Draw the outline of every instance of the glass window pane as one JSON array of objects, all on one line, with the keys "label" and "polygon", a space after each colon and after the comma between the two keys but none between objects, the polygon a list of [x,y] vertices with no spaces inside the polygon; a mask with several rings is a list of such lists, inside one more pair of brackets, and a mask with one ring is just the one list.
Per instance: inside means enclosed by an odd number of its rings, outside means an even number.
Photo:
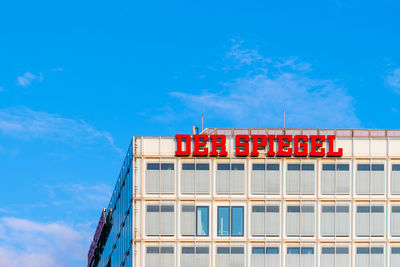
[{"label": "glass window pane", "polygon": [[172,163],[162,163],[161,166],[161,170],[174,170],[174,164]]},{"label": "glass window pane", "polygon": [[357,166],[357,170],[360,171],[369,171],[370,169],[370,164],[358,164]]},{"label": "glass window pane", "polygon": [[337,164],[337,170],[340,171],[349,171],[349,164]]},{"label": "glass window pane", "polygon": [[322,170],[325,171],[334,171],[335,169],[335,164],[323,164],[322,166]]},{"label": "glass window pane", "polygon": [[288,164],[287,167],[288,171],[299,171],[300,169],[300,164]]},{"label": "glass window pane", "polygon": [[235,170],[244,170],[244,164],[232,164],[232,168],[230,169]]},{"label": "glass window pane", "polygon": [[197,207],[197,214],[196,223],[197,227],[196,228],[196,235],[199,236],[208,236],[209,228],[209,221],[208,217],[209,213],[209,207],[207,206],[200,206],[202,207]]},{"label": "glass window pane", "polygon": [[264,254],[265,252],[265,248],[263,247],[253,247],[252,250],[252,254]]},{"label": "glass window pane", "polygon": [[230,208],[228,207],[218,207],[218,236],[229,236],[230,230]]},{"label": "glass window pane", "polygon": [[372,171],[384,171],[384,164],[372,164]]},{"label": "glass window pane", "polygon": [[182,165],[182,170],[194,170],[195,168],[195,164],[191,163],[185,163],[183,164]]},{"label": "glass window pane", "polygon": [[217,166],[217,170],[230,170],[230,164],[218,164]]},{"label": "glass window pane", "polygon": [[270,247],[266,248],[266,254],[279,254],[279,248],[277,247]]},{"label": "glass window pane", "polygon": [[267,170],[274,171],[279,171],[279,164],[267,164]]},{"label": "glass window pane", "polygon": [[314,248],[310,247],[302,247],[301,250],[301,254],[314,254]]},{"label": "glass window pane", "polygon": [[314,164],[302,164],[302,170],[305,171],[313,171],[314,169]]},{"label": "glass window pane", "polygon": [[392,171],[400,171],[400,164],[393,164],[392,167]]},{"label": "glass window pane", "polygon": [[265,170],[265,164],[253,164],[252,166],[253,170]]},{"label": "glass window pane", "polygon": [[200,163],[196,164],[196,170],[209,170],[209,164],[207,163]]},{"label": "glass window pane", "polygon": [[244,229],[243,222],[243,207],[232,207],[232,236],[243,236],[243,227]]},{"label": "glass window pane", "polygon": [[158,163],[148,163],[147,166],[147,170],[159,170],[160,168],[160,164]]},{"label": "glass window pane", "polygon": [[194,254],[194,247],[182,247],[182,254]]},{"label": "glass window pane", "polygon": [[287,248],[287,254],[300,254],[300,248]]}]

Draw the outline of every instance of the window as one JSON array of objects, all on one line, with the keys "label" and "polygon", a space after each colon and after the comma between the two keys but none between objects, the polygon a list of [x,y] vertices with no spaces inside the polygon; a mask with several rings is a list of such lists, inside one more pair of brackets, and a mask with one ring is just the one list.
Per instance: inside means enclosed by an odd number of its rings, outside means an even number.
[{"label": "window", "polygon": [[385,221],[384,206],[376,205],[371,206],[359,205],[357,206],[356,223],[356,235],[359,237],[380,236],[384,236],[385,228]]},{"label": "window", "polygon": [[314,248],[312,247],[289,247],[287,248],[286,261],[286,267],[300,266],[304,266],[311,267],[315,266],[315,261]]},{"label": "window", "polygon": [[347,247],[322,247],[321,252],[320,262],[321,262],[320,266],[323,267],[349,267],[350,265],[350,259],[349,248]]},{"label": "window", "polygon": [[394,194],[400,194],[400,164],[392,164],[391,179],[391,193]]},{"label": "window", "polygon": [[188,247],[184,246],[186,247],[182,247],[181,254],[181,267],[194,267],[192,266],[201,267],[209,267],[210,265],[210,260],[209,247],[200,246],[194,247]]},{"label": "window", "polygon": [[233,164],[225,163],[217,164],[216,181],[216,190],[217,194],[244,194],[245,190],[245,179],[246,175],[244,169],[244,164],[240,163],[231,163]]},{"label": "window", "polygon": [[356,183],[356,194],[385,194],[385,177],[384,164],[357,164]]},{"label": "window", "polygon": [[315,219],[314,204],[308,204],[304,205],[287,205],[286,224],[286,235],[290,237],[291,236],[314,236],[315,228]]},{"label": "window", "polygon": [[244,234],[243,229],[244,231],[244,219],[243,215],[244,209],[242,206],[234,206],[230,207],[226,206],[227,207],[218,207],[218,236],[243,236]]},{"label": "window", "polygon": [[146,236],[158,236],[160,235],[165,236],[169,236],[174,235],[175,231],[175,222],[174,217],[175,219],[174,206],[172,205],[158,205],[160,204],[152,205],[148,204],[146,208]]},{"label": "window", "polygon": [[391,226],[391,236],[394,237],[400,237],[400,206],[394,205],[391,208],[390,224]]},{"label": "window", "polygon": [[255,164],[255,162],[252,166],[251,181],[251,190],[252,194],[280,194],[280,164]]},{"label": "window", "polygon": [[245,262],[244,247],[217,247],[216,252],[216,265],[214,266],[234,267],[245,266]]},{"label": "window", "polygon": [[350,177],[349,164],[322,164],[321,181],[321,193],[325,195],[334,194],[350,194]]},{"label": "window", "polygon": [[252,205],[251,226],[251,232],[252,236],[256,237],[275,236],[280,236],[280,205],[272,205],[266,204],[268,205]]},{"label": "window", "polygon": [[342,204],[333,205],[323,204],[321,211],[321,236],[325,237],[344,236],[349,236],[350,232],[350,220],[349,205],[340,205]]},{"label": "window", "polygon": [[291,194],[315,194],[315,168],[314,164],[287,164],[286,181],[286,193],[290,195]]},{"label": "window", "polygon": [[251,254],[251,266],[254,267],[264,266],[273,267],[280,267],[280,253],[279,255],[280,248],[278,247],[252,247]]},{"label": "window", "polygon": [[181,207],[182,212],[181,215],[181,236],[194,236],[196,233],[196,236],[208,236],[209,230],[209,206],[199,206],[195,207],[194,205],[186,205],[186,204]]},{"label": "window", "polygon": [[355,267],[383,267],[385,266],[385,262],[384,249],[383,247],[357,247],[356,250],[355,263]]},{"label": "window", "polygon": [[391,252],[390,263],[391,261],[390,267],[396,267],[400,266],[400,247],[391,247]]},{"label": "window", "polygon": [[175,267],[175,262],[174,247],[168,247],[164,246],[160,247],[156,246],[148,246],[147,248],[146,246],[145,265],[147,267]]},{"label": "window", "polygon": [[175,178],[174,163],[147,163],[146,176],[146,193],[175,193]]},{"label": "window", "polygon": [[202,194],[208,194],[210,191],[210,169],[209,163],[182,163],[181,180],[181,190],[182,194],[195,194],[193,193]]}]

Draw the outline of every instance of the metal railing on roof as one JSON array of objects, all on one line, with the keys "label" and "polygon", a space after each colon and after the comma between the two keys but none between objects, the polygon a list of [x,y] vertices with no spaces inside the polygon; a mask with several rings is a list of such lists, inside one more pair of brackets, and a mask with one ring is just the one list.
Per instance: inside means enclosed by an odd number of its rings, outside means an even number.
[{"label": "metal railing on roof", "polygon": [[335,135],[338,137],[356,137],[377,138],[396,137],[400,137],[400,129],[393,129],[389,130],[385,129],[323,129],[301,128],[234,128],[207,128],[201,133],[206,135],[216,134],[232,136],[243,134],[250,135],[280,135],[284,134],[289,135]]}]

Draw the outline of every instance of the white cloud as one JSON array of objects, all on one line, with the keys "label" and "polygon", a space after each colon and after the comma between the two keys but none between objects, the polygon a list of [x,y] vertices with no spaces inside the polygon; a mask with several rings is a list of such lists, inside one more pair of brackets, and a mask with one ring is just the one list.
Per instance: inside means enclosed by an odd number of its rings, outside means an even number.
[{"label": "white cloud", "polygon": [[116,146],[112,137],[108,132],[97,130],[83,120],[76,120],[62,117],[58,115],[44,112],[35,111],[25,107],[15,107],[13,108],[0,109],[0,133],[11,136],[25,139],[34,138],[54,139],[69,142],[74,141],[74,142],[90,144],[101,142],[105,142],[115,150],[122,154],[121,149]]},{"label": "white cloud", "polygon": [[400,94],[400,68],[396,69],[387,75],[386,80],[387,84],[391,87],[392,87],[393,91]]},{"label": "white cloud", "polygon": [[80,229],[78,230],[70,226],[57,222],[45,223],[12,217],[2,217],[0,220],[0,267],[61,267],[82,266],[86,263],[87,247],[90,240],[90,235],[87,230]]},{"label": "white cloud", "polygon": [[42,74],[40,73],[37,75],[34,74],[30,72],[27,72],[22,75],[17,77],[17,85],[21,86],[22,87],[26,87],[30,86],[33,81],[35,81],[42,82],[44,78]]},{"label": "white cloud", "polygon": [[204,91],[194,94],[178,92],[173,92],[169,94],[180,100],[187,110],[183,113],[192,112],[196,118],[203,112],[207,118],[216,118],[232,122],[234,127],[282,127],[282,109],[286,109],[286,127],[317,127],[321,128],[354,127],[359,127],[360,123],[354,111],[352,97],[347,94],[345,89],[333,80],[310,78],[311,64],[301,61],[296,58],[274,60],[263,56],[256,50],[242,48],[242,42],[232,44],[232,48],[227,54],[225,61],[228,67],[223,70],[235,69],[232,80],[222,83],[220,90]]}]

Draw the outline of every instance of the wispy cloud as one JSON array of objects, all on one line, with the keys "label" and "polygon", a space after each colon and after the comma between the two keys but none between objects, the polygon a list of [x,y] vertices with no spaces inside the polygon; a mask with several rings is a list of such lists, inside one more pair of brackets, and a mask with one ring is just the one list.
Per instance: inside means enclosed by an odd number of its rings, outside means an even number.
[{"label": "wispy cloud", "polygon": [[390,72],[386,77],[386,82],[393,90],[395,92],[400,94],[400,68],[398,68]]},{"label": "wispy cloud", "polygon": [[85,226],[75,227],[56,222],[37,222],[21,218],[9,217],[2,217],[0,220],[0,267],[18,267],[22,266],[29,267],[60,267],[83,266],[86,261],[87,246],[91,236]]},{"label": "wispy cloud", "polygon": [[33,81],[35,81],[42,82],[44,78],[42,74],[41,73],[37,74],[37,75],[30,72],[26,72],[22,75],[17,77],[17,85],[21,86],[22,87],[27,87],[31,85]]},{"label": "wispy cloud", "polygon": [[0,109],[0,133],[10,136],[24,139],[37,138],[42,138],[71,142],[72,141],[87,144],[92,144],[100,142],[104,142],[111,146],[115,150],[122,154],[121,149],[116,146],[112,137],[108,132],[97,130],[83,120],[76,120],[62,117],[58,115],[32,110],[26,107],[16,107],[12,108]]},{"label": "wispy cloud", "polygon": [[191,113],[198,117],[200,113],[205,113],[208,118],[231,121],[235,127],[280,127],[282,123],[282,111],[286,109],[286,127],[359,127],[360,123],[354,110],[352,97],[348,94],[343,86],[332,80],[311,77],[312,64],[303,62],[297,58],[281,59],[271,59],[260,54],[257,49],[243,48],[243,42],[234,42],[224,61],[227,66],[223,71],[235,70],[231,79],[223,82],[218,90],[204,90],[197,93],[170,92],[171,96],[180,100],[184,107],[186,113]]},{"label": "wispy cloud", "polygon": [[111,196],[112,191],[113,187],[103,184],[87,185],[74,183],[76,184],[68,184],[46,185],[45,186],[48,191],[52,204],[59,206],[66,205],[77,207],[81,207],[85,209],[90,209],[92,208],[98,210],[102,207],[106,207]]}]

